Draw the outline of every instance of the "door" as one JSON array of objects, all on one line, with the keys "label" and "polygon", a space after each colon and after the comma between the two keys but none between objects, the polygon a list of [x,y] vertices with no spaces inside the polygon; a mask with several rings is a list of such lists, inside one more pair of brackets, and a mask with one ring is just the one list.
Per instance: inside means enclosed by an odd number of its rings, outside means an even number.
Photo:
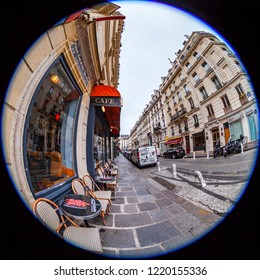
[{"label": "door", "polygon": [[190,141],[189,136],[185,136],[186,148],[186,154],[190,154]]},{"label": "door", "polygon": [[212,136],[213,148],[213,150],[220,137],[219,129],[217,128],[218,129],[213,129],[212,132]]}]

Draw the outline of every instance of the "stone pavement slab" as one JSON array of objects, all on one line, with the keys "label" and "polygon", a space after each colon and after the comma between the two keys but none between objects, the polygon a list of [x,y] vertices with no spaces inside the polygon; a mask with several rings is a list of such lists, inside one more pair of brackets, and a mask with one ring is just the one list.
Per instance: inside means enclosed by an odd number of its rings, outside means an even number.
[{"label": "stone pavement slab", "polygon": [[94,225],[104,229],[100,234],[103,241],[104,254],[117,258],[144,258],[168,253],[177,250],[186,244],[193,242],[212,228],[222,218],[211,211],[201,208],[189,201],[179,196],[176,192],[179,188],[168,189],[164,186],[160,184],[147,174],[133,164],[121,154],[115,159],[118,166],[118,183],[117,188],[113,195],[113,199],[111,207],[111,212],[105,216],[106,226],[103,225],[100,217],[95,218],[90,222]]}]

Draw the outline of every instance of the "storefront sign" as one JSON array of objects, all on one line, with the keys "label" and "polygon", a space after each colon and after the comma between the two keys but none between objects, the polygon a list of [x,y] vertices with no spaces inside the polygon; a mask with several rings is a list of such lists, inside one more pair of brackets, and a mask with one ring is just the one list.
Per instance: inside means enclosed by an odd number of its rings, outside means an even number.
[{"label": "storefront sign", "polygon": [[240,119],[241,119],[241,117],[240,113],[238,113],[234,115],[228,119],[228,122],[231,123]]},{"label": "storefront sign", "polygon": [[113,97],[102,97],[98,96],[100,97],[91,97],[91,104],[97,106],[107,106],[118,107],[122,107],[122,100],[121,98]]}]

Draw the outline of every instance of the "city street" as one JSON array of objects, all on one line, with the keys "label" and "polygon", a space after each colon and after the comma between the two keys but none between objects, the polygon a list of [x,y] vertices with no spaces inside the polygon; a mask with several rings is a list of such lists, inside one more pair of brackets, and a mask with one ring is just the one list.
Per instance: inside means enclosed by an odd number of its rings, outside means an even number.
[{"label": "city street", "polygon": [[[159,157],[159,166],[140,169],[147,174],[156,181],[169,189],[173,189],[176,194],[208,210],[210,210],[219,215],[224,215],[230,211],[236,204],[246,188],[255,165],[257,153],[257,149],[252,149],[240,154],[236,154],[225,157],[219,157],[215,159],[210,157],[175,159],[164,159],[163,157]],[[202,176],[200,179],[197,170]]]}]

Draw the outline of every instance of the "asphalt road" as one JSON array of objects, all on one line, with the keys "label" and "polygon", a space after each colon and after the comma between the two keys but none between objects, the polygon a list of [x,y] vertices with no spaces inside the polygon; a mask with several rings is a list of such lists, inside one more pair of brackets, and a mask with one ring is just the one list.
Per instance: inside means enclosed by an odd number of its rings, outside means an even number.
[{"label": "asphalt road", "polygon": [[159,157],[159,164],[155,167],[150,167],[142,168],[142,172],[148,174],[156,181],[168,188],[174,189],[175,193],[184,198],[204,208],[220,215],[225,215],[236,205],[248,185],[251,176],[255,169],[258,149],[252,149],[239,154],[235,154],[224,157],[219,157],[215,159],[212,157],[191,158],[177,159],[166,159]]}]

